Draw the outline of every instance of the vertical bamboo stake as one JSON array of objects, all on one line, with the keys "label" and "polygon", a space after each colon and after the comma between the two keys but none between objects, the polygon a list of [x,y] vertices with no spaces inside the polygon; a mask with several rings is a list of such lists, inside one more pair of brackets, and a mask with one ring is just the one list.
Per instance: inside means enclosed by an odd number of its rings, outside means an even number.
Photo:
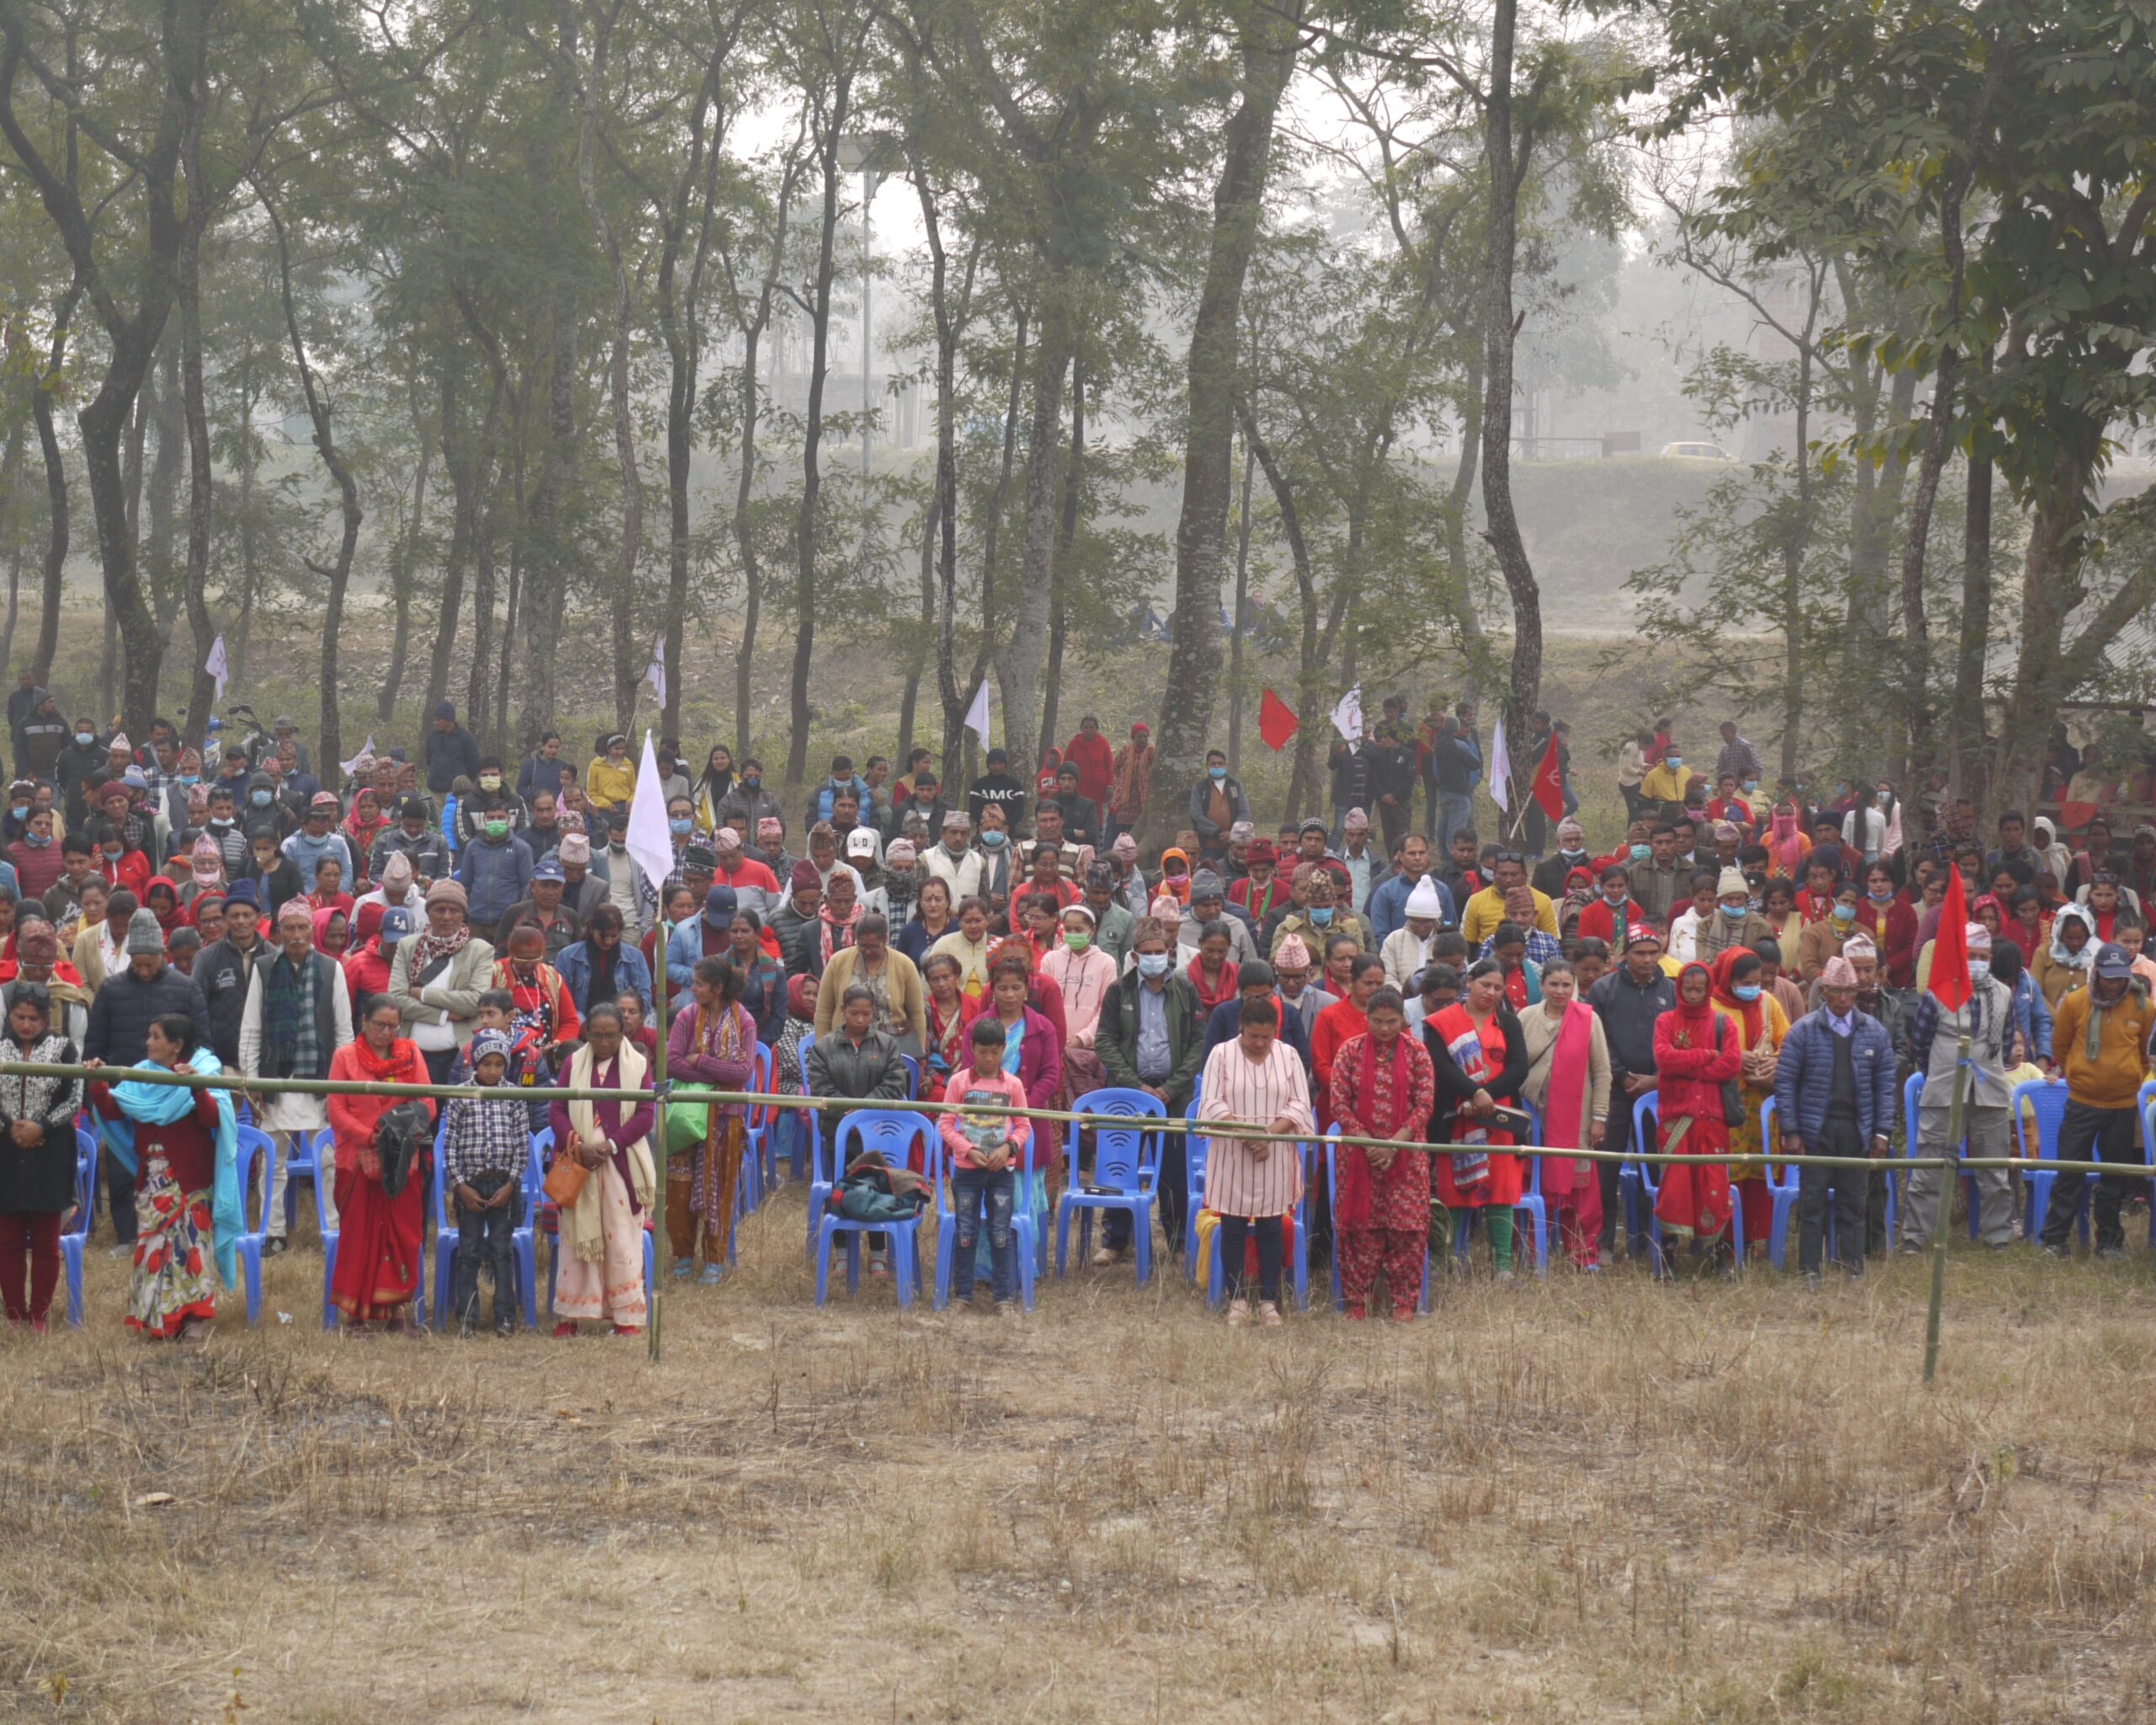
[{"label": "vertical bamboo stake", "polygon": [[648,1312],[648,1361],[655,1365],[661,1358],[661,1290],[664,1279],[660,1248],[664,1217],[668,1148],[666,1118],[668,1037],[665,919],[662,905],[659,921],[663,937],[654,942],[654,977],[657,1039],[655,1048],[655,1134],[659,1151],[655,1161],[659,1176],[654,1204],[652,1249],[654,1270]]},{"label": "vertical bamboo stake", "polygon": [[1948,1220],[1953,1194],[1952,1183],[1959,1178],[1958,1159],[1963,1128],[1965,1096],[1972,1044],[1966,1028],[1959,1037],[1950,1109],[1947,1162],[1941,1170],[1941,1185],[1931,1247],[1932,1263],[1923,1380],[1927,1386],[1934,1381],[1940,1343],[1944,1284],[1947,1255]]}]

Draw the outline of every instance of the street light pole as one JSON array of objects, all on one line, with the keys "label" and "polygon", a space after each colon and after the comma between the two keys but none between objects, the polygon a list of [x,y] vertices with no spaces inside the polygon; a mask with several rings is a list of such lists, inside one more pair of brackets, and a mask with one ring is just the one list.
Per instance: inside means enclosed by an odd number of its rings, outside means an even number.
[{"label": "street light pole", "polygon": [[876,188],[876,176],[873,169],[864,164],[862,170],[862,211],[863,232],[862,275],[862,467],[864,478],[870,474],[872,465],[872,388],[870,368],[872,334],[871,312],[872,283],[871,250],[872,240],[871,206]]}]

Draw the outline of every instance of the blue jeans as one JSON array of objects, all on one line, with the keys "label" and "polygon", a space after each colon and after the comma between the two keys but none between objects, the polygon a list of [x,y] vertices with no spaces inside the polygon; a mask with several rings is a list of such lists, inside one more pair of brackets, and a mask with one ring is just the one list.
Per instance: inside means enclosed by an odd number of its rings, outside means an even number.
[{"label": "blue jeans", "polygon": [[999,1172],[956,1167],[951,1172],[957,1222],[950,1296],[961,1303],[972,1299],[975,1276],[974,1261],[982,1213],[985,1210],[992,1265],[992,1290],[999,1306],[1015,1297],[1016,1262],[1011,1226],[1015,1190],[1015,1171],[1008,1166]]},{"label": "blue jeans", "polygon": [[1437,825],[1438,830],[1432,836],[1433,854],[1441,857],[1448,856],[1453,834],[1472,826],[1472,793],[1440,791],[1437,794]]}]

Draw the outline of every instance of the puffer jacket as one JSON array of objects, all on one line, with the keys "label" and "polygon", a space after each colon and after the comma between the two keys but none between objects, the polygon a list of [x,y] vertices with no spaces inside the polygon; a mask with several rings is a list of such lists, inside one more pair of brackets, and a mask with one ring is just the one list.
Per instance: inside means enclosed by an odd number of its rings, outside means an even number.
[{"label": "puffer jacket", "polygon": [[153,1019],[171,1012],[190,1018],[199,1041],[213,1045],[209,1012],[201,989],[190,976],[168,964],[146,983],[125,968],[106,977],[91,1003],[83,1056],[114,1065],[134,1065],[147,1057],[147,1032]]},{"label": "puffer jacket", "polygon": [[[1779,1130],[1812,1146],[1823,1126],[1832,1094],[1834,1035],[1824,1010],[1799,1018],[1781,1047],[1774,1083]],[[1889,1033],[1879,1020],[1859,1011],[1851,1038],[1860,1140],[1868,1144],[1874,1136],[1891,1136],[1897,1117],[1897,1067]]]}]

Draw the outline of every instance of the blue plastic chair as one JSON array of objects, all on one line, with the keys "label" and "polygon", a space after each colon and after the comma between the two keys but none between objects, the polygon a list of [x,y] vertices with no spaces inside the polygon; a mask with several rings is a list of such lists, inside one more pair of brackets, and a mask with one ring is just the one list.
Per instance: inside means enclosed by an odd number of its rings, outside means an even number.
[{"label": "blue plastic chair", "polygon": [[[825,1180],[825,1153],[819,1136],[814,1185],[828,1193],[835,1189],[845,1167],[862,1154],[876,1153],[894,1167],[910,1166],[910,1151],[916,1141],[923,1146],[924,1171],[934,1186],[941,1172],[940,1135],[926,1117],[915,1114],[863,1108],[848,1112],[840,1122],[830,1154],[830,1179]],[[830,1252],[841,1233],[846,1235],[847,1289],[855,1293],[859,1287],[861,1242],[867,1234],[881,1234],[889,1240],[898,1303],[903,1308],[911,1306],[920,1268],[920,1232],[924,1216],[921,1213],[905,1220],[876,1223],[853,1222],[835,1215],[826,1203],[811,1211],[815,1236],[816,1305],[827,1304]]]},{"label": "blue plastic chair", "polygon": [[[1346,1306],[1339,1264],[1339,1244],[1342,1234],[1337,1215],[1339,1130],[1336,1125],[1324,1135],[1324,1157],[1328,1191],[1328,1214],[1331,1225],[1332,1249],[1330,1274],[1331,1291],[1335,1310],[1344,1311]],[[1421,1289],[1417,1311],[1426,1316],[1431,1310],[1431,1265],[1426,1228]]]},{"label": "blue plastic chair", "polygon": [[[2058,1156],[2058,1137],[2067,1103],[2067,1086],[2062,1079],[2015,1085],[2009,1097],[2011,1129],[2016,1157],[2056,1162]],[[2032,1243],[2039,1239],[2044,1226],[2056,1172],[2036,1170],[2023,1173],[2028,1203],[2025,1236]],[[2082,1210],[2078,1219],[2081,1237],[2085,1244],[2089,1237],[2088,1203],[2094,1188],[2084,1183]],[[2034,1112],[2039,1143],[2033,1152],[2028,1147],[2025,1103]]]},{"label": "blue plastic chair", "polygon": [[[2137,1115],[2140,1126],[2143,1162],[2150,1167],[2156,1167],[2156,1122],[2152,1122],[2152,1107],[2156,1107],[2156,1080],[2144,1081],[2137,1095]],[[2156,1249],[2156,1183],[2151,1183],[2150,1223],[2149,1236],[2152,1247]]]},{"label": "blue plastic chair", "polygon": [[83,1322],[83,1263],[88,1231],[93,1215],[99,1157],[99,1140],[90,1129],[77,1124],[76,1209],[63,1228],[60,1239],[67,1290],[67,1322],[78,1328]]},{"label": "blue plastic chair", "polygon": [[[1518,1212],[1527,1211],[1539,1274],[1546,1279],[1550,1273],[1549,1228],[1546,1204],[1542,1189],[1543,1157],[1529,1158],[1529,1182],[1515,1207],[1515,1240],[1518,1237]],[[1454,1218],[1453,1254],[1456,1261],[1463,1261],[1468,1257],[1472,1211],[1465,1207]],[[1529,1141],[1529,1147],[1540,1146],[1541,1136],[1540,1113],[1529,1106],[1526,1108],[1534,1123]]]},{"label": "blue plastic chair", "polygon": [[259,1322],[262,1294],[262,1247],[269,1213],[266,1173],[275,1146],[266,1133],[251,1125],[238,1125],[236,1130],[237,1184],[243,1217],[252,1192],[253,1174],[258,1163],[265,1170],[261,1226],[243,1231],[235,1245],[243,1273],[247,1323],[251,1327]]},{"label": "blue plastic chair", "polygon": [[[1650,1268],[1657,1278],[1668,1274],[1656,1210],[1660,1182],[1656,1174],[1657,1165],[1641,1161],[1635,1165],[1639,1214],[1635,1219],[1635,1233],[1643,1233],[1648,1243]],[[1633,1145],[1637,1151],[1650,1154],[1659,1151],[1657,1092],[1650,1092],[1637,1098],[1633,1109]]]},{"label": "blue plastic chair", "polygon": [[[1203,1190],[1210,1146],[1210,1136],[1197,1131],[1202,1093],[1202,1079],[1193,1084],[1193,1095],[1185,1116],[1192,1129],[1184,1134],[1185,1167],[1187,1174],[1183,1256],[1184,1271],[1194,1284],[1196,1275],[1198,1200],[1196,1196]],[[1163,1138],[1163,1161],[1166,1142]]]},{"label": "blue plastic chair", "polygon": [[[1309,1140],[1284,1145],[1276,1141],[1273,1146],[1274,1154],[1290,1150],[1300,1158],[1304,1172],[1303,1191],[1292,1212],[1294,1223],[1293,1247],[1286,1267],[1292,1277],[1294,1300],[1299,1310],[1308,1310],[1308,1220],[1310,1185],[1316,1159],[1316,1146]],[[1223,1254],[1217,1249],[1211,1252],[1208,1272],[1207,1304],[1209,1309],[1218,1310],[1225,1298],[1225,1281]],[[1195,1236],[1195,1219],[1200,1209],[1208,1207],[1206,1189],[1203,1184],[1194,1187],[1191,1203],[1192,1233]],[[1214,1242],[1218,1247],[1219,1236],[1216,1228]]]},{"label": "blue plastic chair", "polygon": [[[1017,1171],[1014,1184],[1012,1227],[1016,1279],[1022,1307],[1028,1313],[1034,1311],[1037,1279],[1042,1272],[1041,1258],[1045,1241],[1044,1219],[1033,1204],[1033,1175],[1043,1166],[1033,1156],[1033,1146],[1040,1142],[1038,1135],[1029,1145],[1027,1156]],[[937,1197],[937,1239],[933,1303],[938,1311],[947,1307],[953,1267],[956,1258],[956,1216],[951,1164],[932,1120],[921,1116],[936,1140],[938,1167],[932,1178]],[[1048,1158],[1052,1162],[1056,1153],[1051,1143]]]},{"label": "blue plastic chair", "polygon": [[921,1060],[915,1056],[901,1054],[901,1058],[908,1073],[907,1100],[920,1100],[921,1097],[921,1078],[922,1068]]},{"label": "blue plastic chair", "polygon": [[[436,1234],[435,1259],[435,1322],[438,1328],[446,1326],[455,1291],[456,1269],[461,1247],[460,1230],[448,1211],[449,1193],[443,1154],[445,1130],[438,1125],[430,1184]],[[511,1233],[512,1260],[520,1319],[536,1328],[534,1242],[532,1167],[542,1138],[551,1146],[551,1128],[535,1136],[519,1177],[524,1220]]]},{"label": "blue plastic chair", "polygon": [[[1133,1088],[1104,1087],[1080,1098],[1080,1112],[1100,1118],[1097,1124],[1067,1123],[1065,1160],[1072,1177],[1058,1201],[1055,1222],[1057,1277],[1066,1275],[1070,1223],[1077,1220],[1081,1259],[1088,1254],[1095,1214],[1118,1211],[1130,1215],[1137,1284],[1143,1287],[1150,1279],[1152,1213],[1156,1200],[1164,1135],[1159,1129],[1111,1121],[1166,1120],[1166,1104],[1145,1092]],[[1087,1129],[1095,1135],[1094,1192],[1077,1184],[1081,1132]]]},{"label": "blue plastic chair", "polygon": [[[329,1130],[324,1127],[311,1136],[298,1135],[294,1148],[286,1152],[285,1164],[287,1178],[284,1198],[286,1234],[289,1237],[296,1226],[298,1187],[296,1177],[305,1176],[315,1202],[318,1231],[326,1237],[330,1231],[323,1222],[328,1212],[321,1200],[324,1179],[334,1178],[334,1137]],[[268,1220],[266,1214],[263,1220],[265,1232]]]}]

